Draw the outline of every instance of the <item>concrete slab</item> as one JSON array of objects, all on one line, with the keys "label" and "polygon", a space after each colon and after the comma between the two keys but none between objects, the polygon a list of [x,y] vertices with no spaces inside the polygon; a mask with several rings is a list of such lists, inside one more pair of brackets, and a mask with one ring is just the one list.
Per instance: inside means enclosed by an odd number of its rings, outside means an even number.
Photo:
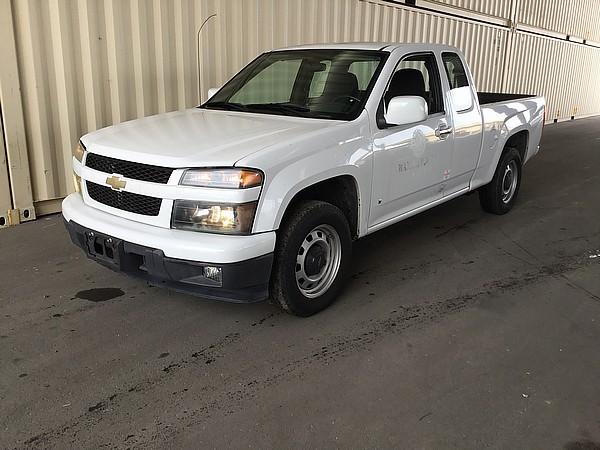
[{"label": "concrete slab", "polygon": [[546,126],[541,153],[527,165],[518,203],[512,213],[500,217],[482,213],[476,195],[463,197],[368,237],[356,244],[354,276],[339,301],[328,310],[307,320],[287,316],[268,304],[239,305],[211,302],[154,288],[90,262],[69,241],[58,215],[0,232],[0,447],[46,448],[247,448],[479,448],[600,449],[600,258],[591,257],[600,251],[600,118],[594,118]]}]

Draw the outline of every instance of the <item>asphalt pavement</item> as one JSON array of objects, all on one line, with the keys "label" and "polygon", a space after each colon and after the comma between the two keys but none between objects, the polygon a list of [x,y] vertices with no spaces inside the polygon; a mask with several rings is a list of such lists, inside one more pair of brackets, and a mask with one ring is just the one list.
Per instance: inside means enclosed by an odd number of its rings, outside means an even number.
[{"label": "asphalt pavement", "polygon": [[507,216],[488,215],[480,209],[477,195],[464,196],[356,242],[353,275],[340,299],[327,310],[306,320],[286,315],[268,303],[240,305],[208,301],[156,288],[93,263],[71,244],[59,214],[0,231],[0,448],[251,448],[560,449],[600,450],[600,117],[545,126],[541,153],[527,164],[517,204]]}]

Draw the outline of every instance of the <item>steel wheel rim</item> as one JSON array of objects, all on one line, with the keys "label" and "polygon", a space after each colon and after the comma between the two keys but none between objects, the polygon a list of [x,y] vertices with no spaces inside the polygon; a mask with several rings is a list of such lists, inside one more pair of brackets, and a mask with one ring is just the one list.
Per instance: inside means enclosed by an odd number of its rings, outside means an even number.
[{"label": "steel wheel rim", "polygon": [[515,194],[518,182],[518,171],[516,162],[512,160],[506,165],[502,181],[502,201],[506,204],[510,202]]},{"label": "steel wheel rim", "polygon": [[[336,230],[331,225],[323,224],[316,227],[307,234],[299,247],[296,259],[295,272],[296,282],[299,289],[304,296],[308,298],[317,298],[326,292],[331,286],[335,280],[340,268],[342,257],[342,251],[341,240]],[[315,274],[316,267],[318,270]]]}]

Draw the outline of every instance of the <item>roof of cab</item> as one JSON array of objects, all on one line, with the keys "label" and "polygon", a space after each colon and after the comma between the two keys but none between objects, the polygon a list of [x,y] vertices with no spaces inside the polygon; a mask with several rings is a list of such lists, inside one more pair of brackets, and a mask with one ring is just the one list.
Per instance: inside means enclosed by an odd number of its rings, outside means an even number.
[{"label": "roof of cab", "polygon": [[330,43],[308,44],[287,47],[276,49],[272,51],[326,49],[368,50],[392,51],[400,47],[423,50],[427,49],[428,50],[436,49],[441,50],[456,50],[456,48],[452,46],[441,44],[419,43],[365,42],[345,42],[341,43]]}]

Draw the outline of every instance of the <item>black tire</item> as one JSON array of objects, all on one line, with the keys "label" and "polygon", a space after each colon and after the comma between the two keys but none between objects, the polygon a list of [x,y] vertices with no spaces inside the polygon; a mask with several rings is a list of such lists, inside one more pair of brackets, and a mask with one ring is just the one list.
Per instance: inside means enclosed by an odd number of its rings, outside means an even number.
[{"label": "black tire", "polygon": [[[521,182],[522,174],[522,160],[519,151],[514,148],[507,148],[501,157],[496,169],[494,176],[491,182],[479,189],[479,197],[482,208],[487,212],[500,215],[505,214],[511,210],[517,198]],[[516,180],[509,178],[509,167],[515,172]],[[507,186],[511,194],[507,194]],[[510,187],[514,184],[514,187]]]},{"label": "black tire", "polygon": [[[287,312],[299,316],[306,317],[314,314],[329,306],[336,298],[342,289],[349,270],[352,248],[352,240],[349,225],[342,211],[334,205],[321,201],[301,201],[286,217],[278,232],[270,290],[272,300]],[[328,274],[329,283],[323,283],[323,292],[315,298],[308,298],[298,284],[307,280],[298,281],[296,273],[302,274],[309,265],[309,253],[313,251],[310,261],[314,263],[312,268],[319,267]],[[341,257],[323,257],[326,253],[315,243],[311,244],[307,239],[311,233],[318,233],[323,227],[330,232],[319,241],[327,248],[326,240],[331,238],[336,242],[331,248],[341,248]],[[302,264],[307,266],[300,271],[297,259],[299,254],[301,245],[308,248]],[[339,262],[337,271],[328,269],[330,260]],[[336,232],[339,239],[338,243],[332,230]]]}]

